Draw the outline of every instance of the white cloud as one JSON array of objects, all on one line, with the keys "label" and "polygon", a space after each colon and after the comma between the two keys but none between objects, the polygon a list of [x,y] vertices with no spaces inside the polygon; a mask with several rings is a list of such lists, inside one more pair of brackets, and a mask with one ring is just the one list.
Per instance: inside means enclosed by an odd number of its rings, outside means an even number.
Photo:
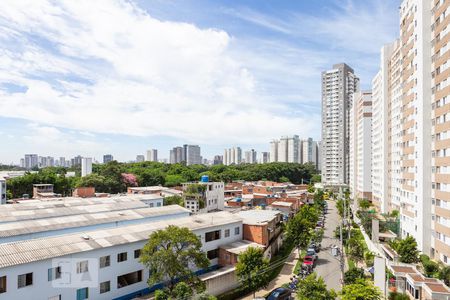
[{"label": "white cloud", "polygon": [[226,32],[214,29],[200,29],[192,24],[158,21],[131,3],[120,1],[68,1],[56,2],[40,1],[26,1],[0,2],[0,42],[3,46],[0,50],[0,80],[27,86],[28,90],[24,93],[10,93],[0,90],[2,101],[0,115],[21,118],[49,125],[35,128],[44,137],[44,131],[51,131],[48,136],[58,136],[57,127],[84,132],[113,133],[143,136],[168,136],[194,142],[211,144],[249,142],[262,143],[280,135],[298,133],[306,135],[320,126],[317,116],[292,115],[288,106],[266,94],[246,64],[232,48],[234,40]]},{"label": "white cloud", "polygon": [[36,152],[45,155],[51,154],[52,155],[68,155],[67,157],[79,155],[79,154],[89,156],[95,153],[101,153],[107,151],[107,147],[92,139],[81,137],[73,133],[64,132],[56,127],[48,126],[43,126],[36,123],[29,123],[27,126],[27,135],[20,138],[24,143],[24,150],[30,152]]}]

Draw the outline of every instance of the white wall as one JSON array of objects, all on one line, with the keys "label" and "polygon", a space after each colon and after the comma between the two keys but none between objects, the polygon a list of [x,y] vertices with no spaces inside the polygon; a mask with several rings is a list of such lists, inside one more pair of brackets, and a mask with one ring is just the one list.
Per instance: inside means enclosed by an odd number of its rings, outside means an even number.
[{"label": "white wall", "polygon": [[[144,289],[148,287],[147,282],[149,275],[149,271],[134,258],[134,250],[142,248],[146,241],[128,243],[123,245],[110,247],[79,253],[58,258],[57,261],[76,261],[89,260],[90,274],[94,275],[92,279],[95,283],[95,287],[89,287],[89,299],[107,300],[126,295]],[[55,288],[53,284],[58,283],[63,284],[67,278],[64,274],[62,278],[52,283],[48,281],[48,269],[52,267],[52,260],[44,260],[31,263],[18,265],[0,269],[0,277],[7,275],[7,292],[0,294],[0,300],[25,299],[40,299],[45,300],[52,296],[61,295],[63,299],[76,299],[76,291],[78,287],[70,287],[66,288],[59,287]],[[196,235],[200,236],[203,244],[202,250],[207,251],[216,249],[223,245],[242,240],[242,222],[239,221],[225,225],[219,225],[193,231]],[[139,270],[143,270],[141,282],[117,289],[117,276],[133,272]],[[17,287],[18,275],[28,273],[33,271],[33,285],[19,289]],[[214,230],[221,230],[221,239],[205,243],[205,233]],[[112,264],[108,267],[99,269],[97,265],[99,258],[110,254]],[[99,294],[99,282],[111,281],[111,291],[103,294]],[[123,262],[117,262],[117,254],[127,251],[127,260]],[[70,268],[68,264],[62,264],[62,273],[70,272]],[[224,229],[230,229],[230,236],[227,238],[224,237]],[[217,265],[218,259],[212,259],[210,265]],[[235,235],[234,227],[240,227],[239,234]],[[98,277],[94,276],[98,271]],[[85,282],[82,287],[87,286]]]}]

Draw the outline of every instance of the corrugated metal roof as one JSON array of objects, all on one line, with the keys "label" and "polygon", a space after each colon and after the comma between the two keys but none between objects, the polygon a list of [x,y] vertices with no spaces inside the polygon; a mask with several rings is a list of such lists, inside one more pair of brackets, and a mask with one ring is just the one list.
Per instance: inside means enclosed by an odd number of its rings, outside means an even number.
[{"label": "corrugated metal roof", "polygon": [[88,214],[84,214],[69,216],[56,217],[44,219],[32,220],[28,220],[6,223],[0,223],[0,238],[34,233],[71,228],[116,222],[149,218],[166,215],[171,215],[184,213],[188,213],[191,211],[178,205],[172,205],[168,206],[156,207],[151,208],[147,207],[130,210],[125,210]]},{"label": "corrugated metal roof", "polygon": [[0,211],[0,223],[20,221],[21,220],[32,220],[52,217],[76,215],[91,213],[123,210],[149,207],[133,195],[133,197],[99,198],[71,198],[63,200],[50,201],[46,202],[13,204],[3,205]]},{"label": "corrugated metal roof", "polygon": [[209,227],[235,223],[243,220],[236,215],[226,212],[216,212],[163,221],[141,223],[136,225],[131,225],[115,228],[91,231],[87,231],[78,233],[16,242],[0,244],[0,268],[8,267],[61,256],[124,244],[136,241],[145,241],[151,233],[157,230],[162,229],[170,225],[175,225],[181,227],[186,227],[192,230],[196,230]]}]

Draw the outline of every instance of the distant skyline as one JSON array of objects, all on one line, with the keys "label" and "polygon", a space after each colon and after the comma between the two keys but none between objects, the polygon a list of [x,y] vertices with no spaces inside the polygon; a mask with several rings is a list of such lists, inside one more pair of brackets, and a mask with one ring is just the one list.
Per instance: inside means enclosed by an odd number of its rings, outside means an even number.
[{"label": "distant skyline", "polygon": [[205,1],[201,0],[99,1],[62,1],[57,3],[39,0],[31,4],[20,1],[0,2],[0,163],[18,163],[25,153],[71,157],[79,154],[99,158],[110,152],[117,160],[128,161],[152,148],[158,149],[161,158],[168,158],[170,148],[182,144],[199,144],[202,149],[202,156],[210,159],[227,147],[240,146],[243,150],[253,148],[259,152],[268,151],[270,139],[292,134],[320,139],[321,71],[329,69],[334,63],[347,62],[361,79],[361,88],[367,89],[378,68],[380,47],[398,37],[398,0],[344,1],[334,0],[302,1]]}]

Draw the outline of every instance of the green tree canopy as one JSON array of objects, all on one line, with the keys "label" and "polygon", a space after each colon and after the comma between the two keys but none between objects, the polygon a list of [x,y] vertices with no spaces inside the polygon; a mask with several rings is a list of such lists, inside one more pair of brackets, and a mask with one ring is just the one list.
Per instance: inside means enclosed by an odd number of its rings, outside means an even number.
[{"label": "green tree canopy", "polygon": [[208,267],[209,263],[205,253],[201,249],[202,244],[198,237],[187,228],[182,228],[171,225],[165,229],[156,231],[151,234],[147,243],[143,248],[140,258],[140,262],[144,264],[151,272],[149,280],[149,285],[153,285],[160,282],[164,283],[172,293],[178,278],[182,280],[194,288],[202,287],[197,277],[190,267],[194,267],[201,269]]},{"label": "green tree canopy", "polygon": [[308,300],[312,299],[319,300],[334,300],[337,296],[334,290],[328,290],[324,281],[322,277],[317,277],[316,273],[312,273],[311,275],[307,276],[304,280],[300,280],[297,286],[297,300]]},{"label": "green tree canopy", "polygon": [[410,300],[409,296],[407,294],[403,293],[394,292],[390,292],[388,296],[388,300]]},{"label": "green tree canopy", "polygon": [[253,247],[249,247],[247,250],[239,255],[238,263],[236,265],[236,274],[239,279],[243,285],[255,292],[257,288],[265,287],[268,283],[269,275],[267,271],[269,264],[269,260],[264,257],[264,253],[262,249]]},{"label": "green tree canopy", "polygon": [[364,279],[364,269],[360,268],[352,268],[345,272],[344,277],[344,283],[346,284],[350,284],[357,283],[355,282],[359,279]]},{"label": "green tree canopy", "polygon": [[307,246],[310,241],[314,231],[313,230],[315,227],[319,214],[316,208],[308,205],[304,205],[296,215],[288,222],[287,227],[287,238],[296,245],[303,248]]},{"label": "green tree canopy", "polygon": [[382,296],[381,291],[376,287],[369,281],[365,280],[357,280],[355,283],[344,286],[340,294],[342,300],[381,300]]},{"label": "green tree canopy", "polygon": [[348,241],[347,246],[348,244],[348,256],[355,261],[358,262],[363,261],[364,257],[365,246],[362,240],[358,239],[355,237],[351,237]]},{"label": "green tree canopy", "polygon": [[407,236],[406,238],[399,240],[398,240],[391,242],[391,245],[395,251],[399,254],[400,258],[400,261],[404,263],[415,263],[419,261],[419,252],[417,249],[417,243],[413,236]]}]

